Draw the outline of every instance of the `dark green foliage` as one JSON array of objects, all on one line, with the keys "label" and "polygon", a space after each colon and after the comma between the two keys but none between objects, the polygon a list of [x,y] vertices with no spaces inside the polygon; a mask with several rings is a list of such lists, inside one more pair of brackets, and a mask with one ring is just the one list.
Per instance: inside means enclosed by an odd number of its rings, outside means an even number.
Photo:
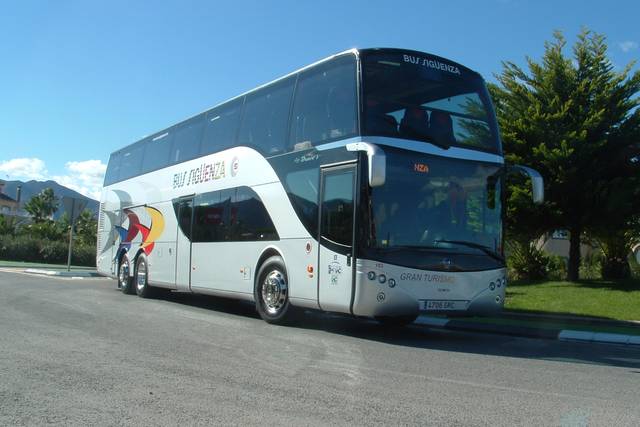
[{"label": "dark green foliage", "polygon": [[74,244],[95,245],[97,238],[97,221],[91,211],[85,209],[77,219],[75,225],[75,242]]},{"label": "dark green foliage", "polygon": [[54,193],[53,189],[49,188],[46,188],[37,195],[32,197],[24,206],[24,209],[31,215],[32,219],[36,223],[51,219],[53,215],[58,209],[58,200]]},{"label": "dark green foliage", "polygon": [[567,275],[566,259],[557,255],[548,254],[538,248],[532,243],[520,243],[512,241],[507,243],[508,256],[507,261],[508,274],[511,279],[518,280],[565,280]]},{"label": "dark green foliage", "polygon": [[[0,236],[0,259],[5,260],[32,262],[40,262],[56,264],[67,264],[68,247],[66,241],[53,241],[35,238],[30,236],[6,236]],[[72,257],[72,264],[84,266],[95,266],[95,246],[83,245],[74,245]]]},{"label": "dark green foliage", "polygon": [[9,216],[0,214],[0,235],[7,235],[12,236],[17,234],[18,228],[18,222],[15,216]]},{"label": "dark green foliage", "polygon": [[630,159],[637,153],[640,139],[640,110],[636,109],[639,104],[640,72],[630,73],[631,64],[620,72],[616,71],[607,56],[607,47],[604,36],[586,30],[581,33],[570,57],[564,56],[565,38],[557,31],[553,41],[546,43],[544,56],[539,63],[527,57],[528,71],[511,62],[503,62],[503,72],[497,76],[499,84],[489,87],[495,103],[508,162],[529,165],[537,169],[545,179],[545,203],[543,207],[532,206],[529,191],[519,182],[512,183],[508,191],[507,234],[518,238],[539,236],[542,232],[562,228],[570,231],[571,246],[568,272],[569,280],[577,280],[580,262],[580,240],[585,232],[602,235],[625,225],[633,214],[637,215],[637,186],[638,168]]},{"label": "dark green foliage", "polygon": [[547,266],[549,262],[549,258],[532,243],[528,242],[514,241],[507,242],[507,247],[509,278],[517,280],[539,280],[546,279],[548,275]]},{"label": "dark green foliage", "polygon": [[[70,223],[68,215],[64,214],[58,221],[54,221],[50,218],[57,209],[57,198],[49,187],[33,198],[25,205],[25,210],[31,214],[31,223],[19,224],[15,218],[0,216],[0,259],[31,262],[40,262],[56,264],[67,264]],[[90,211],[84,210],[76,221],[74,241],[72,256],[72,264],[84,266],[95,266],[97,222]]]}]

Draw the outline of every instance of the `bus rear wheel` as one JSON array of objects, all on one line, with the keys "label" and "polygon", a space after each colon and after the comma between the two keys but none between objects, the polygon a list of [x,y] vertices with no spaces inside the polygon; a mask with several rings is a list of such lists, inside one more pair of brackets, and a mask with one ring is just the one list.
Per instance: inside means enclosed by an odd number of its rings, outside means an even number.
[{"label": "bus rear wheel", "polygon": [[287,324],[294,320],[294,308],[290,305],[288,291],[288,281],[285,267],[283,259],[279,256],[272,256],[265,261],[258,270],[254,291],[254,297],[256,304],[256,308],[261,318],[267,322],[273,324]]},{"label": "bus rear wheel", "polygon": [[145,253],[141,253],[137,258],[136,263],[134,278],[135,278],[135,291],[138,296],[144,298],[152,298],[155,294],[155,288],[150,286],[148,282],[148,265]]},{"label": "bus rear wheel", "polygon": [[118,268],[118,288],[125,294],[133,294],[134,292],[132,280],[130,276],[130,262],[128,257],[125,253],[121,258]]}]

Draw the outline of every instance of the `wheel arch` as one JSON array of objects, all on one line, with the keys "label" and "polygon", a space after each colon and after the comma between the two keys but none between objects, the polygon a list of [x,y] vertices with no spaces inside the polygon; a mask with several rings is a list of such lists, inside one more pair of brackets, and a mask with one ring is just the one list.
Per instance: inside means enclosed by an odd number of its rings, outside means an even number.
[{"label": "wheel arch", "polygon": [[[263,249],[254,268],[254,278],[253,276],[254,287],[255,289],[256,282],[258,278],[257,275],[260,268],[265,261],[269,258],[273,256],[278,256],[282,258],[285,266],[285,270],[287,269],[287,265],[286,260],[281,249],[275,246],[271,245]],[[289,276],[287,271],[287,276],[289,283],[290,281]]]}]

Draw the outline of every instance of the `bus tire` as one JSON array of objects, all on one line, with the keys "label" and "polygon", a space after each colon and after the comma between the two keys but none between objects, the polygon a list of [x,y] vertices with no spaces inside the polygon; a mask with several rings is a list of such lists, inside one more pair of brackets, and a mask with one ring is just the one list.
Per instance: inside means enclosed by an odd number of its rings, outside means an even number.
[{"label": "bus tire", "polygon": [[125,252],[121,258],[118,267],[118,274],[117,278],[118,282],[118,288],[125,294],[134,294],[133,283],[130,273],[131,264],[127,254]]},{"label": "bus tire", "polygon": [[283,259],[279,256],[272,256],[263,262],[258,271],[254,288],[254,296],[257,310],[261,318],[267,322],[273,324],[286,324],[294,321],[294,313],[295,309],[290,304],[288,293],[288,280],[285,265]]},{"label": "bus tire", "polygon": [[136,262],[134,276],[135,291],[138,296],[144,298],[150,298],[156,295],[155,290],[157,289],[149,285],[148,262],[146,255],[142,253],[137,257]]},{"label": "bus tire", "polygon": [[407,326],[413,323],[417,319],[418,315],[408,315],[404,316],[379,316],[375,318],[381,324],[386,327],[397,327],[395,328]]}]

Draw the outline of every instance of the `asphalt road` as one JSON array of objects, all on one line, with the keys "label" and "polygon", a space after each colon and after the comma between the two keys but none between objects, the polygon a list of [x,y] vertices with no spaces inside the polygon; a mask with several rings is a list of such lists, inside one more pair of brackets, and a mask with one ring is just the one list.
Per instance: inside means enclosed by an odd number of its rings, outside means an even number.
[{"label": "asphalt road", "polygon": [[640,350],[627,347],[514,338],[487,334],[465,334],[415,327],[398,330],[383,329],[374,322],[309,312],[302,327],[274,327],[259,320],[250,304],[174,293],[153,301],[121,294],[111,279],[70,280],[0,272],[0,425],[42,424],[155,425],[159,424],[386,425],[639,425],[640,416]]}]

